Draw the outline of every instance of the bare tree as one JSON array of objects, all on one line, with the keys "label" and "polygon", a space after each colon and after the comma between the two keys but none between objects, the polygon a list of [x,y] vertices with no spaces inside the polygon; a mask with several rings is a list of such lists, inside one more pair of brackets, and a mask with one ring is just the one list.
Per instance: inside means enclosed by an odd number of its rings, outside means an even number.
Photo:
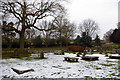
[{"label": "bare tree", "polygon": [[[50,42],[50,39],[52,39],[51,34],[53,34],[55,30],[55,27],[53,25],[53,21],[49,21],[45,20],[46,21],[42,21],[40,24],[41,28],[46,29],[46,31],[42,31],[42,35],[45,41],[46,48],[49,44]],[[50,30],[48,29],[52,29],[50,28],[54,27],[54,29]]]},{"label": "bare tree", "polygon": [[86,35],[92,37],[92,38],[95,37],[98,31],[98,25],[95,21],[90,19],[88,19],[84,20],[81,24],[80,23],[78,27],[81,34],[84,32],[86,32]]},{"label": "bare tree", "polygon": [[35,37],[36,35],[36,30],[32,28],[30,29],[26,29],[25,36],[26,39],[30,39]]},{"label": "bare tree", "polygon": [[64,21],[65,23],[63,31],[63,34],[66,38],[71,39],[73,38],[76,30],[75,25],[74,23],[70,23],[66,18],[66,21]]},{"label": "bare tree", "polygon": [[57,16],[53,24],[56,28],[55,30],[56,30],[54,33],[55,36],[56,34],[56,39],[59,39],[60,44],[62,47],[62,38],[67,39],[69,39],[73,37],[74,35],[75,30],[75,26],[73,23],[69,23],[71,22],[66,18],[62,15],[64,14],[59,14],[61,15]]},{"label": "bare tree", "polygon": [[8,31],[14,31],[19,34],[20,38],[20,47],[21,51],[24,51],[24,40],[25,30],[27,29],[31,29],[31,27],[32,27],[41,31],[47,31],[46,29],[42,29],[37,26],[36,25],[38,21],[46,17],[50,16],[54,16],[60,12],[64,12],[64,7],[60,4],[61,0],[37,0],[33,1],[29,0],[9,0],[5,1],[1,1],[0,4],[1,4],[0,7],[1,11],[4,15],[8,14],[12,16],[12,17],[16,19],[16,21],[14,21],[14,24],[16,25],[11,25],[9,30],[8,28],[4,26],[5,27],[2,27],[3,30]]},{"label": "bare tree", "polygon": [[[4,44],[4,42],[8,42],[6,43],[5,44],[7,44],[10,49],[11,47],[12,43],[11,45],[13,39],[15,38],[16,34],[14,31],[7,32],[7,31],[2,30],[2,35],[1,33],[2,37],[3,46]],[[4,21],[2,25],[3,26],[7,26],[9,29],[8,25],[9,26],[13,24],[12,22],[8,23],[5,21]]]},{"label": "bare tree", "polygon": [[[54,22],[54,26],[57,27],[55,35],[56,35],[56,38],[58,38],[61,39],[62,36],[62,32],[63,32],[63,27],[65,23],[64,23],[64,20],[65,19],[64,16],[60,14],[60,15],[56,17]],[[56,34],[57,34],[57,35]]]}]

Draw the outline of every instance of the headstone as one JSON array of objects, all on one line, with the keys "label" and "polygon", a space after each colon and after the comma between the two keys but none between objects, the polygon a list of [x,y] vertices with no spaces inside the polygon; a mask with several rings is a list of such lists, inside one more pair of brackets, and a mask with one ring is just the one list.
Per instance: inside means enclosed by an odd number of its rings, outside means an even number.
[{"label": "headstone", "polygon": [[42,50],[40,54],[40,59],[44,59],[44,52]]},{"label": "headstone", "polygon": [[25,67],[17,66],[19,67],[15,67],[11,68],[12,70],[18,74],[22,74],[26,72],[33,71],[35,70],[30,68]]}]

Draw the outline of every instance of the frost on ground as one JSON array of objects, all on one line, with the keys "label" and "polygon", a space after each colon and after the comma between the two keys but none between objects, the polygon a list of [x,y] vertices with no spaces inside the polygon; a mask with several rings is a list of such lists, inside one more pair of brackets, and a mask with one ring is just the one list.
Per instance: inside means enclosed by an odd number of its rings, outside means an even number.
[{"label": "frost on ground", "polygon": [[[91,78],[89,77],[96,78],[120,78],[119,73],[118,66],[118,62],[120,62],[116,59],[110,59],[101,54],[94,54],[91,56],[99,56],[99,60],[95,61],[89,61],[81,60],[80,56],[78,62],[70,62],[64,61],[64,57],[76,57],[76,54],[73,54],[65,53],[65,55],[55,55],[52,53],[45,53],[45,57],[47,57],[47,59],[35,59],[29,60],[10,58],[12,59],[6,59],[0,60],[0,67],[1,69],[2,67],[2,74],[0,74],[1,77],[0,78],[4,77],[5,78]],[[18,74],[11,69],[11,68],[16,67],[25,67],[34,69],[35,70],[31,72],[27,72],[23,74]],[[34,53],[33,57],[37,56],[37,54],[35,55]]]}]

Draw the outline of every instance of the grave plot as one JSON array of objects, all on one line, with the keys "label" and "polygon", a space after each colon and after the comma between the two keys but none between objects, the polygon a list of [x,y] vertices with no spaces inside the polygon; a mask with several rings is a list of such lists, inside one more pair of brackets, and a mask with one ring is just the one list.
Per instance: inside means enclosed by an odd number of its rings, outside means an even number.
[{"label": "grave plot", "polygon": [[[120,78],[119,74],[119,70],[118,64],[119,60],[117,59],[109,59],[111,58],[104,56],[106,55],[98,54],[88,55],[88,54],[85,56],[99,56],[99,60],[94,61],[90,61],[82,60],[82,58],[80,57],[76,57],[76,54],[72,54],[66,53],[63,55],[54,55],[54,53],[45,53],[45,57],[47,57],[47,59],[37,59],[27,60],[11,58],[12,59],[6,59],[0,60],[0,66],[2,69],[2,74],[0,74],[1,77],[0,78],[5,78],[3,77],[10,78],[88,78],[86,77],[93,78]],[[27,67],[28,69],[32,69],[35,71],[29,71],[22,74],[20,74],[16,73],[13,69],[10,69],[16,67],[14,66],[19,66],[23,67],[21,69],[25,69],[26,70],[24,67]],[[77,63],[64,61],[64,57],[74,57],[78,58],[78,62]]]}]

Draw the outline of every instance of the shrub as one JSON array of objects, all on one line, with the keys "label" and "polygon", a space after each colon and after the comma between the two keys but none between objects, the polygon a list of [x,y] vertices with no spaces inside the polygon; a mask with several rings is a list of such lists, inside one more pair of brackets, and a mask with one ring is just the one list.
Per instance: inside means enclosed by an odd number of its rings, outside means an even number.
[{"label": "shrub", "polygon": [[68,46],[68,50],[70,51],[77,52],[82,52],[86,49],[84,47],[80,46]]},{"label": "shrub", "polygon": [[14,39],[12,43],[12,48],[19,48],[19,40],[18,39]]},{"label": "shrub", "polygon": [[79,36],[79,34],[75,40],[75,45],[87,47],[92,47],[92,43],[91,45],[92,41],[92,38],[85,33],[87,32],[83,32],[82,35],[82,37]]},{"label": "shrub", "polygon": [[33,46],[37,47],[41,47],[42,45],[42,40],[40,36],[38,36],[33,39],[32,40]]}]

